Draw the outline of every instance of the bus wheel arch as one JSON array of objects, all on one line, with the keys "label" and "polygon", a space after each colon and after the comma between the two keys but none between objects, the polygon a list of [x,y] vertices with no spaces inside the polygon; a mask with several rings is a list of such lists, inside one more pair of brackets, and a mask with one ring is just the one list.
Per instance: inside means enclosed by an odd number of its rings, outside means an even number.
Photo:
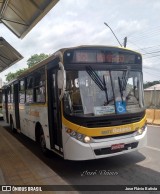
[{"label": "bus wheel arch", "polygon": [[38,143],[40,147],[42,152],[44,153],[42,154],[47,154],[48,150],[46,147],[46,143],[43,129],[42,125],[38,122],[37,121],[35,128],[35,139],[37,143]]},{"label": "bus wheel arch", "polygon": [[12,115],[10,113],[10,123],[9,121],[11,131],[15,133],[17,131],[14,127],[14,124]]}]

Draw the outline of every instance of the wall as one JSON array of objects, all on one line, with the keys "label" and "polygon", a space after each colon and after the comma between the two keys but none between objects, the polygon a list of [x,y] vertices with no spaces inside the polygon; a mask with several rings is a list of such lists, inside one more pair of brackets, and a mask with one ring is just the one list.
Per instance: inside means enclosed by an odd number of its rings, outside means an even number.
[{"label": "wall", "polygon": [[144,93],[144,99],[145,107],[148,108],[160,108],[160,90],[145,90]]}]

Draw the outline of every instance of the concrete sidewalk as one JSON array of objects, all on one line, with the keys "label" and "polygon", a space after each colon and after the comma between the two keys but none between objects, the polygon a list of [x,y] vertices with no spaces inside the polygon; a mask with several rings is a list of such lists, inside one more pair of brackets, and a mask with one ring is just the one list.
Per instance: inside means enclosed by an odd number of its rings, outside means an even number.
[{"label": "concrete sidewalk", "polygon": [[[67,183],[52,170],[38,158],[23,145],[16,139],[10,134],[1,126],[0,127],[0,185],[67,185]],[[75,191],[54,191],[49,192],[45,191],[43,193],[79,193]],[[12,192],[14,193],[18,193],[19,194],[23,192]],[[43,192],[35,192],[37,193],[41,193]],[[7,192],[3,192],[5,193],[7,194]]]}]

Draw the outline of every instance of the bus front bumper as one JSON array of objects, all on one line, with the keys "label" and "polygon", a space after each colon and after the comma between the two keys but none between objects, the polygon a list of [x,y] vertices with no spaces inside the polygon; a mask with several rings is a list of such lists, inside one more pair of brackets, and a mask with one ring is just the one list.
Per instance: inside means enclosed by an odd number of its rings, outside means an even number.
[{"label": "bus front bumper", "polygon": [[[147,127],[146,127],[142,135],[139,135],[135,136],[134,134],[130,135],[123,135],[115,138],[105,138],[100,140],[96,140],[96,142],[88,143],[84,143],[70,136],[63,129],[63,138],[68,141],[63,141],[63,145],[64,159],[71,160],[88,160],[104,158],[114,156],[131,152],[137,150],[146,146],[147,142]],[[124,148],[119,148],[119,146],[121,146]],[[116,147],[117,145],[117,149],[115,149]]]}]

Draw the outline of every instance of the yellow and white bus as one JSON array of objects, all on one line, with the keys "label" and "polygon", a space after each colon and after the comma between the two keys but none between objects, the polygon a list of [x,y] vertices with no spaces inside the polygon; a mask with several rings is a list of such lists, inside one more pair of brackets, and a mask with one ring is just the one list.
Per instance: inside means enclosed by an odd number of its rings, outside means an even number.
[{"label": "yellow and white bus", "polygon": [[3,89],[4,99],[4,108],[5,120],[9,122],[12,130],[17,130],[40,144],[41,149],[44,153],[49,149],[68,160],[86,160],[103,158],[131,152],[140,148],[146,145],[146,135],[147,131],[145,111],[144,107],[142,61],[142,57],[139,53],[123,48],[104,46],[80,46],[78,47],[61,49],[46,59],[26,71],[11,83],[7,84]]}]

